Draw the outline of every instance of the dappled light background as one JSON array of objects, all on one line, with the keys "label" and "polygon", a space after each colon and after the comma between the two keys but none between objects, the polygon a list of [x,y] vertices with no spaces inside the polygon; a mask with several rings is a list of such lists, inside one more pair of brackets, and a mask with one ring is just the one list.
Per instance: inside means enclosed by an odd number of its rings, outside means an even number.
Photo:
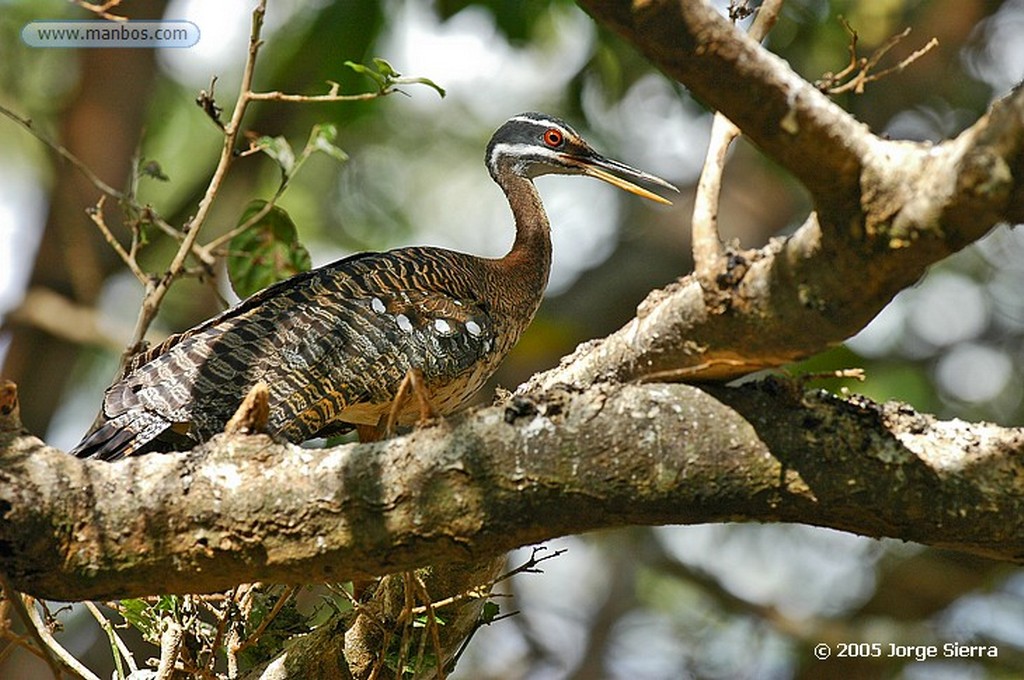
[{"label": "dappled light background", "polygon": [[[536,320],[481,399],[492,399],[494,386],[514,387],[582,342],[612,332],[630,319],[647,293],[690,271],[688,216],[710,126],[710,113],[570,2],[270,0],[255,87],[307,94],[323,93],[334,80],[348,93],[372,90],[372,83],[343,65],[383,56],[405,75],[426,76],[448,90],[445,99],[417,84],[385,99],[348,104],[253,104],[245,127],[261,135],[283,135],[299,149],[316,122],[336,123],[348,162],[314,156],[279,202],[293,217],[316,266],[360,250],[428,243],[498,257],[511,245],[513,229],[506,201],[483,167],[484,146],[493,130],[510,115],[534,109],[563,116],[604,153],[664,177],[683,189],[673,208],[660,207],[586,178],[545,177],[537,181],[553,226],[554,262],[549,294]],[[457,678],[542,678],[825,677],[843,669],[841,659],[818,665],[809,651],[825,632],[839,640],[964,641],[1000,645],[999,659],[879,663],[878,673],[913,678],[1010,676],[1024,672],[1024,575],[1010,565],[803,526],[718,525],[627,530],[554,540],[567,553],[503,586],[502,611],[520,614],[480,629],[458,667]],[[159,51],[150,71],[127,72],[118,61],[144,58],[125,49],[105,63],[81,51],[29,49],[17,37],[27,20],[87,17],[83,11],[59,0],[0,0],[0,102],[95,164],[117,157],[104,181],[125,188],[133,155],[157,162],[170,181],[141,178],[138,195],[178,226],[193,214],[219,152],[220,132],[194,103],[216,75],[215,98],[229,116],[245,55],[252,0],[125,2],[128,15],[188,19],[201,27],[201,41],[191,49]],[[85,212],[98,198],[88,186],[68,190],[75,173],[15,123],[0,117],[0,351],[4,374],[20,382],[28,426],[58,447],[72,447],[93,418],[133,324],[143,291],[105,252]],[[866,383],[823,381],[828,389],[850,389],[880,400],[899,399],[940,416],[1024,424],[1024,230],[1001,226],[982,241],[938,265],[846,344],[792,368],[799,372],[865,367]],[[849,38],[838,16],[858,30],[862,55],[910,25],[914,31],[893,50],[892,64],[936,36],[940,46],[905,70],[837,101],[882,135],[933,142],[955,135],[1024,76],[1024,1],[949,0],[889,2],[796,0],[789,2],[768,44],[809,81],[847,65]],[[719,216],[725,237],[755,248],[798,227],[812,207],[801,187],[743,141],[731,154]],[[272,196],[280,171],[266,155],[238,159],[209,221],[210,237],[233,227],[248,200]],[[220,271],[212,280],[189,280],[173,289],[151,334],[154,339],[196,324],[236,300]],[[63,611],[64,642],[102,676],[110,677],[110,653],[104,633],[81,609]],[[1,662],[0,677],[47,677],[43,666],[17,651]],[[154,232],[142,264],[160,272],[173,244]],[[87,94],[131,93],[130,104],[98,113]],[[85,315],[71,317],[26,292],[53,291]],[[508,558],[514,567],[530,554],[521,550]]]}]

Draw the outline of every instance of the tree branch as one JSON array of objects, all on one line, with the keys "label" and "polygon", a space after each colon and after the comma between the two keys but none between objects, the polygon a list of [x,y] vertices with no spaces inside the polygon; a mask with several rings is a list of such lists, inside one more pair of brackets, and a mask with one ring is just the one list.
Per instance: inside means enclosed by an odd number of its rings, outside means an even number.
[{"label": "tree branch", "polygon": [[25,435],[5,438],[0,469],[0,567],[17,589],[42,597],[62,600],[120,598],[156,592],[216,592],[238,583],[338,581],[438,564],[480,561],[519,546],[567,534],[631,524],[686,524],[729,520],[792,521],[844,529],[868,536],[892,536],[1010,560],[1024,559],[1024,527],[1004,520],[1024,513],[1024,498],[1013,480],[1024,479],[1024,429],[937,421],[903,406],[800,392],[792,383],[772,380],[759,385],[703,391],[687,385],[598,385],[583,391],[559,391],[535,397],[537,415],[518,418],[501,407],[480,408],[458,423],[419,431],[387,442],[314,450],[275,444],[264,436],[220,436],[192,453],[143,456],[111,464],[75,459]]},{"label": "tree branch", "polygon": [[652,293],[629,324],[608,338],[583,345],[558,369],[534,377],[526,389],[546,389],[563,382],[582,386],[602,379],[721,380],[808,357],[853,336],[901,290],[922,276],[927,267],[981,237],[1000,221],[1024,221],[1024,86],[994,104],[988,114],[956,138],[938,145],[881,140],[703,2],[641,2],[581,0],[587,11],[631,40],[657,65],[722,112],[767,153],[801,179],[812,194],[817,210],[794,235],[756,250],[732,253],[710,288],[707,277],[687,276],[671,287]]}]

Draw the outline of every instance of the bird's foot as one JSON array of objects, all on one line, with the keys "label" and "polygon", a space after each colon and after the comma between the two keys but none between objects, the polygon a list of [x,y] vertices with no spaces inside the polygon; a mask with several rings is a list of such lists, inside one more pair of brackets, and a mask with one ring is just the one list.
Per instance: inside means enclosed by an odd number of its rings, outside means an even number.
[{"label": "bird's foot", "polygon": [[399,416],[409,398],[415,398],[417,402],[418,414],[417,426],[424,426],[439,416],[430,401],[429,391],[425,385],[422,372],[418,369],[409,369],[399,386],[390,411],[385,427],[386,436],[391,437],[394,433],[398,423]]}]

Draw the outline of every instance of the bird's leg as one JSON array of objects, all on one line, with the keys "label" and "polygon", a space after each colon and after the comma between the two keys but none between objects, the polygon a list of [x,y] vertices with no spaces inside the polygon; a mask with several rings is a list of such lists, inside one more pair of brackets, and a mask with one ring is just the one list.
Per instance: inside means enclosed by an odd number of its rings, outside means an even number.
[{"label": "bird's leg", "polygon": [[437,413],[430,402],[429,392],[424,383],[422,372],[418,369],[414,368],[408,370],[397,391],[385,427],[386,436],[391,436],[395,431],[400,413],[411,393],[417,400],[419,411],[419,419],[416,424],[422,424],[436,417]]}]

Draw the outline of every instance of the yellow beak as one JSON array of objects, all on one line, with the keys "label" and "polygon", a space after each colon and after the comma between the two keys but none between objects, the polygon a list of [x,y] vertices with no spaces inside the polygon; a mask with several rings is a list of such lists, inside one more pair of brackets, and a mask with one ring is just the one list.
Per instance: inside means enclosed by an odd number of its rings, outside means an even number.
[{"label": "yellow beak", "polygon": [[[671,201],[599,166],[585,163],[582,165],[583,173],[589,176],[597,178],[631,193],[665,205],[672,205]],[[655,176],[611,160],[608,164],[623,174],[628,174],[640,180],[661,186],[678,192],[678,189],[669,183]]]}]

